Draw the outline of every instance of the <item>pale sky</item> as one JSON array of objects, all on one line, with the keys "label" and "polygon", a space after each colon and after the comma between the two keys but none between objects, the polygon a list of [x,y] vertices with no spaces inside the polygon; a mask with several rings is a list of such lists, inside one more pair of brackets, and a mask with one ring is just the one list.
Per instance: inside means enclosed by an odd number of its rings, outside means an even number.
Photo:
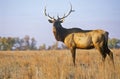
[{"label": "pale sky", "polygon": [[120,0],[73,0],[75,1],[71,0],[0,0],[0,36],[5,37],[10,36],[14,37],[18,37],[22,38],[26,35],[28,35],[31,37],[35,37],[37,41],[38,44],[42,44],[44,43],[48,45],[50,45],[54,43],[55,41],[55,39],[52,32],[52,24],[49,23],[47,17],[45,17],[43,12],[45,6],[47,7],[47,11],[50,15],[51,16],[57,16],[58,14],[61,16],[62,16],[69,11],[70,7],[70,3],[69,5],[70,1],[72,5],[75,12],[71,13],[71,15],[66,18],[64,22],[63,24],[62,22],[63,27],[68,28],[76,27],[81,28],[86,30],[91,29],[101,29],[105,30],[109,32],[109,37],[112,38],[119,38],[120,40]]}]

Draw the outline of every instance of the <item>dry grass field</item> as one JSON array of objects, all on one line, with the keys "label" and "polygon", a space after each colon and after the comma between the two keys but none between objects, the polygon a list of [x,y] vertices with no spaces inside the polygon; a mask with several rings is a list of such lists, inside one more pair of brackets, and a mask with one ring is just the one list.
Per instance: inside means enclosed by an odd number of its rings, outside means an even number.
[{"label": "dry grass field", "polygon": [[115,70],[114,70],[109,58],[108,56],[105,63],[105,67],[103,67],[101,57],[97,50],[77,50],[76,65],[75,67],[73,66],[71,54],[69,50],[61,50],[37,51],[0,51],[0,79],[120,79],[120,50],[113,49],[112,51],[114,52]]}]

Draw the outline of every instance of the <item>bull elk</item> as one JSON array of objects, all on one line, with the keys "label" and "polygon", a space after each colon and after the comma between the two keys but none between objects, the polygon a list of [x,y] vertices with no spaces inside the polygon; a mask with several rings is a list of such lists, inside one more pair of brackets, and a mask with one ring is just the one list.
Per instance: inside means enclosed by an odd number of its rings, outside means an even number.
[{"label": "bull elk", "polygon": [[46,13],[46,6],[44,10],[45,17],[46,15],[49,19],[47,20],[51,23],[53,23],[53,32],[55,37],[57,41],[60,41],[64,43],[71,51],[73,62],[75,66],[76,50],[77,49],[89,49],[96,48],[100,53],[102,57],[102,61],[104,62],[107,55],[109,56],[114,66],[113,53],[111,51],[108,47],[108,32],[107,32],[103,30],[83,30],[79,28],[71,28],[69,29],[62,27],[61,23],[63,23],[64,19],[69,16],[73,11],[74,13],[74,10],[72,10],[72,5],[69,6],[71,7],[69,12],[67,13],[69,14],[64,14],[64,16],[60,18],[58,15],[56,20],[55,18],[50,16],[50,15]]}]

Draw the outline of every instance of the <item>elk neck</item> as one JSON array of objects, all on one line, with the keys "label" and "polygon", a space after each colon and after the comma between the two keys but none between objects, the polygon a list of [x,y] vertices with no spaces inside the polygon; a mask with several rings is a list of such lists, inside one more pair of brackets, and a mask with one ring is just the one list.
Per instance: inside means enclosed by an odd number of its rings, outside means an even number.
[{"label": "elk neck", "polygon": [[59,22],[55,22],[54,24],[53,22],[53,32],[55,37],[57,41],[62,41],[63,42],[67,34],[67,29],[62,27],[62,26]]},{"label": "elk neck", "polygon": [[81,32],[81,33],[90,32],[92,30],[83,30],[79,28],[73,28],[67,29],[63,27],[62,26],[60,22],[59,21],[55,21],[53,24],[53,32],[55,37],[57,41],[61,41],[64,42],[64,40],[66,37],[68,35],[72,33],[76,33]]}]

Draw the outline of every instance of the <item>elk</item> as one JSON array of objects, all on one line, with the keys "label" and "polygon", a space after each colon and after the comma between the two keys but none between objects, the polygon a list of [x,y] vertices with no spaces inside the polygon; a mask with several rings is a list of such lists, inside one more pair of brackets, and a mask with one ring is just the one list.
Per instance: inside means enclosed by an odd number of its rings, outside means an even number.
[{"label": "elk", "polygon": [[61,23],[63,23],[64,19],[69,16],[73,11],[74,13],[74,10],[72,10],[72,6],[70,3],[70,7],[71,7],[69,12],[67,13],[69,14],[64,14],[64,16],[60,18],[58,15],[56,20],[55,18],[50,16],[50,15],[46,13],[46,8],[45,6],[44,12],[45,16],[47,16],[49,18],[48,21],[53,24],[53,32],[55,37],[57,41],[60,41],[64,43],[71,51],[73,63],[75,66],[76,62],[75,64],[76,53],[76,49],[89,49],[96,48],[100,53],[102,57],[102,61],[104,62],[107,55],[109,56],[114,66],[113,54],[112,52],[108,47],[108,34],[110,34],[106,31],[98,29],[99,30],[83,30],[79,28],[71,28],[69,29],[62,27]]}]

